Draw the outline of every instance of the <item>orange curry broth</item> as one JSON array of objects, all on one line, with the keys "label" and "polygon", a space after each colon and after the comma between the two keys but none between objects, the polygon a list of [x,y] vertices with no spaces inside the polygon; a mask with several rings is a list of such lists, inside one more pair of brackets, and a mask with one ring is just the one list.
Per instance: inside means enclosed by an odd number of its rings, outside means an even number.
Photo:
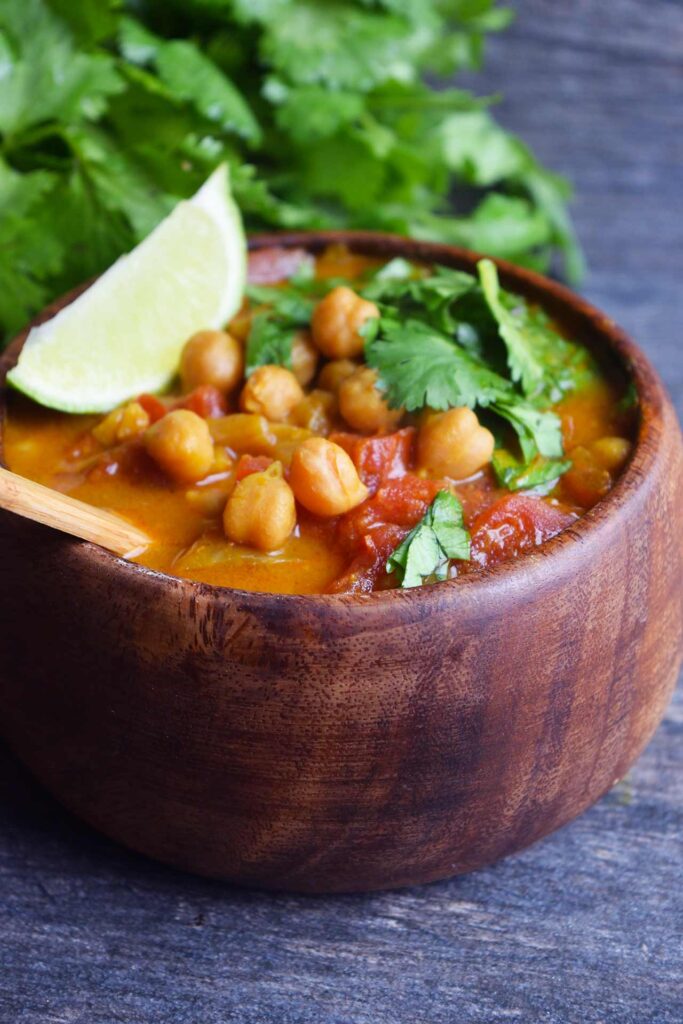
[{"label": "orange curry broth", "polygon": [[[227,417],[200,393],[188,402],[196,412],[214,414],[208,421],[218,453],[211,474],[194,485],[172,483],[148,456],[139,438],[104,449],[90,433],[103,417],[68,415],[44,409],[19,395],[11,393],[5,432],[5,456],[11,470],[99,507],[116,511],[146,531],[154,542],[135,561],[179,577],[247,590],[300,594],[385,589],[396,584],[384,571],[385,559],[422,516],[440,488],[451,486],[463,504],[466,525],[472,534],[473,562],[454,565],[452,576],[518,555],[563,529],[607,492],[618,472],[605,470],[591,455],[591,444],[605,437],[627,437],[632,435],[634,412],[624,412],[619,402],[624,389],[602,375],[554,407],[562,422],[566,453],[576,463],[548,496],[512,494],[498,486],[490,466],[467,481],[428,480],[414,467],[415,427],[408,416],[392,435],[368,437],[352,433],[337,415],[329,436],[350,453],[371,496],[353,511],[332,519],[320,519],[298,506],[295,532],[278,552],[264,553],[227,541],[221,526],[222,510],[236,480],[278,459],[286,471],[297,443],[313,434],[302,425],[269,423],[260,417],[237,414],[234,398]],[[334,248],[317,258],[316,275],[352,279],[377,262]],[[251,276],[264,281],[280,278],[277,252],[270,264],[263,250],[250,265]],[[163,399],[167,406],[179,396],[169,394]]]}]

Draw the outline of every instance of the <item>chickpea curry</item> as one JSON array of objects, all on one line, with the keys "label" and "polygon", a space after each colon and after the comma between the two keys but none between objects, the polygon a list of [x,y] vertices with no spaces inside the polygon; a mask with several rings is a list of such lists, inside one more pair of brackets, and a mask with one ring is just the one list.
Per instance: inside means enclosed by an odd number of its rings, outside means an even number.
[{"label": "chickpea curry", "polygon": [[250,255],[248,292],[241,310],[224,330],[201,330],[184,344],[175,389],[164,395],[143,394],[104,416],[69,415],[44,409],[18,394],[11,394],[5,437],[6,458],[13,471],[127,517],[150,535],[154,543],[133,558],[148,567],[209,584],[280,593],[345,593],[413,586],[454,577],[518,556],[560,532],[608,492],[630,455],[637,405],[626,384],[602,368],[586,348],[562,336],[542,311],[500,288],[494,263],[482,260],[477,275],[395,259],[384,264],[334,246],[316,258],[296,249],[265,249]]}]

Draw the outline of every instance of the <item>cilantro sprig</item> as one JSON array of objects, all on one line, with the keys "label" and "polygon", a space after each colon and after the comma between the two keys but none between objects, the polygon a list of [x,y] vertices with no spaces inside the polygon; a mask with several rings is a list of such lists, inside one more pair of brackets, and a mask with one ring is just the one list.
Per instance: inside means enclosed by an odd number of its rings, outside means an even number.
[{"label": "cilantro sprig", "polygon": [[415,411],[426,407],[438,410],[461,406],[491,410],[508,422],[517,435],[525,461],[529,462],[538,454],[553,458],[563,454],[560,421],[552,411],[538,409],[515,390],[512,382],[489,368],[485,363],[458,344],[456,337],[445,334],[415,319],[403,324],[397,320],[382,318],[377,326],[368,330],[365,349],[366,361],[378,371],[380,385],[385,391],[391,407]]},{"label": "cilantro sprig", "polygon": [[331,285],[316,282],[312,274],[312,265],[305,261],[295,275],[284,285],[275,287],[271,286],[252,285],[247,288],[247,297],[258,312],[253,316],[246,347],[245,373],[248,377],[257,367],[267,364],[279,364],[291,369],[292,347],[296,331],[310,323],[317,295]]},{"label": "cilantro sprig", "polygon": [[246,345],[245,373],[247,377],[260,366],[268,364],[276,364],[291,369],[292,351],[296,325],[268,313],[260,313],[253,317]]},{"label": "cilantro sprig", "polygon": [[494,453],[492,463],[496,478],[501,485],[512,491],[531,490],[543,494],[549,492],[554,487],[558,480],[571,466],[571,462],[567,460],[551,459],[537,457],[528,463],[521,462],[505,449],[500,449]]},{"label": "cilantro sprig", "polygon": [[424,516],[391,555],[386,563],[386,572],[395,574],[402,588],[408,588],[422,585],[425,581],[440,581],[447,578],[449,564],[452,559],[470,560],[470,535],[464,527],[462,504],[450,491],[442,490],[437,494]]},{"label": "cilantro sprig", "polygon": [[[488,100],[457,88],[433,89],[424,80],[447,79],[478,66],[485,36],[506,27],[512,12],[498,0],[446,3],[441,0],[190,0],[165,4],[157,0],[0,0],[0,336],[13,332],[52,297],[99,272],[142,239],[178,200],[194,193],[213,168],[227,160],[235,195],[249,228],[372,228],[463,245],[541,268],[561,249],[569,276],[580,272],[580,255],[566,214],[567,184],[540,165],[526,146],[496,123]],[[448,283],[436,280],[422,290],[422,299],[433,303],[433,322],[445,330],[450,309],[437,292]],[[454,197],[461,214],[448,213],[448,198]]]},{"label": "cilantro sprig", "polygon": [[454,339],[423,322],[413,319],[404,323],[388,318],[381,318],[374,339],[366,340],[365,353],[367,363],[378,371],[380,381],[391,407],[414,411],[428,407],[439,411],[458,406],[487,406],[510,390],[506,381],[455,343]]},{"label": "cilantro sprig", "polygon": [[485,259],[478,263],[479,278],[483,295],[489,310],[498,326],[499,333],[506,346],[508,364],[513,382],[520,382],[525,395],[531,395],[536,391],[544,377],[545,370],[540,354],[534,347],[528,329],[525,329],[524,316],[525,304],[520,303],[522,313],[506,307],[499,284],[496,266],[491,260]]}]

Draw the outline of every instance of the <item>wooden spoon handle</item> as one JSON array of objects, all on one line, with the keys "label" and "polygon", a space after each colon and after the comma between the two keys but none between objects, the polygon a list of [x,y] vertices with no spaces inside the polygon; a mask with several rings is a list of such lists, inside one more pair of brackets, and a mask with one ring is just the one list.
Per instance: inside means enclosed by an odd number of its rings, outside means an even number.
[{"label": "wooden spoon handle", "polygon": [[117,515],[92,506],[20,476],[0,467],[0,507],[6,510],[51,527],[75,537],[93,542],[121,556],[130,555],[147,546],[150,542],[149,536]]}]

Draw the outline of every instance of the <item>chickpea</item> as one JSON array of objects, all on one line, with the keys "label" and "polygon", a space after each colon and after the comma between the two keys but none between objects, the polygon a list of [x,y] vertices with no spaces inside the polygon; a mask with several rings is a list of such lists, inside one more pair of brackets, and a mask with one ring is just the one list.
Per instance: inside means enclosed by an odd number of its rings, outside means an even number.
[{"label": "chickpea", "polygon": [[351,289],[345,286],[337,286],[319,302],[313,314],[311,326],[314,343],[322,353],[330,359],[351,358],[362,355],[364,347],[364,340],[358,330],[367,319],[379,317],[379,309],[375,304],[362,298]]},{"label": "chickpea", "polygon": [[291,357],[292,371],[297,380],[302,387],[310,383],[316,372],[319,356],[318,351],[313,344],[309,331],[300,330],[296,332],[293,340]]},{"label": "chickpea", "polygon": [[336,398],[329,392],[313,388],[294,409],[292,413],[292,422],[317,434],[326,435],[330,433],[337,410]]},{"label": "chickpea", "polygon": [[397,426],[403,414],[403,409],[391,410],[383,395],[376,385],[377,375],[373,368],[361,366],[342,382],[339,388],[338,397],[341,415],[352,428],[364,433],[373,433],[379,431],[390,431]]},{"label": "chickpea", "polygon": [[484,467],[492,458],[495,443],[492,432],[481,426],[475,413],[467,407],[459,407],[429,417],[420,428],[418,439],[418,461],[421,467],[434,476],[444,476],[459,480],[466,479]]},{"label": "chickpea", "polygon": [[207,422],[190,410],[179,409],[168,413],[148,429],[144,437],[144,442],[147,452],[169,476],[181,483],[191,483],[203,478],[211,469],[214,459],[214,447]]},{"label": "chickpea", "polygon": [[359,364],[349,359],[343,359],[339,360],[333,360],[325,364],[318,377],[318,387],[323,390],[336,394],[343,381],[350,376],[359,368]]},{"label": "chickpea", "polygon": [[620,471],[628,458],[631,450],[631,445],[629,441],[617,436],[606,436],[593,442],[589,449],[600,467],[614,474]]},{"label": "chickpea", "polygon": [[263,551],[274,551],[283,545],[292,532],[296,524],[296,509],[293,491],[282,476],[282,467],[280,463],[275,463],[266,470],[250,474],[237,483],[225,506],[223,517],[223,523],[226,536],[236,543],[251,546]]},{"label": "chickpea", "polygon": [[244,360],[241,346],[233,336],[223,331],[204,330],[196,333],[186,342],[181,355],[180,372],[183,389],[189,391],[201,385],[212,385],[224,393],[229,393],[235,388],[241,379],[244,368]]},{"label": "chickpea", "polygon": [[293,409],[304,398],[304,393],[294,374],[282,366],[274,365],[265,365],[257,368],[248,378],[240,396],[240,407],[243,412],[259,414],[274,422],[285,421]]},{"label": "chickpea", "polygon": [[607,469],[599,465],[592,452],[584,446],[577,446],[568,451],[568,456],[572,463],[571,467],[564,475],[562,479],[562,486],[577,503],[585,508],[590,508],[601,498],[608,493],[612,484],[611,476]]},{"label": "chickpea", "polygon": [[355,466],[349,455],[339,446],[323,438],[313,437],[301,443],[294,453],[290,470],[290,482],[296,498],[306,508],[318,516],[336,516],[348,511],[361,503],[368,495],[368,489],[360,480]]},{"label": "chickpea", "polygon": [[93,435],[103,446],[108,447],[121,443],[143,434],[150,424],[150,418],[145,409],[138,402],[134,401],[109,413],[92,431]]}]

